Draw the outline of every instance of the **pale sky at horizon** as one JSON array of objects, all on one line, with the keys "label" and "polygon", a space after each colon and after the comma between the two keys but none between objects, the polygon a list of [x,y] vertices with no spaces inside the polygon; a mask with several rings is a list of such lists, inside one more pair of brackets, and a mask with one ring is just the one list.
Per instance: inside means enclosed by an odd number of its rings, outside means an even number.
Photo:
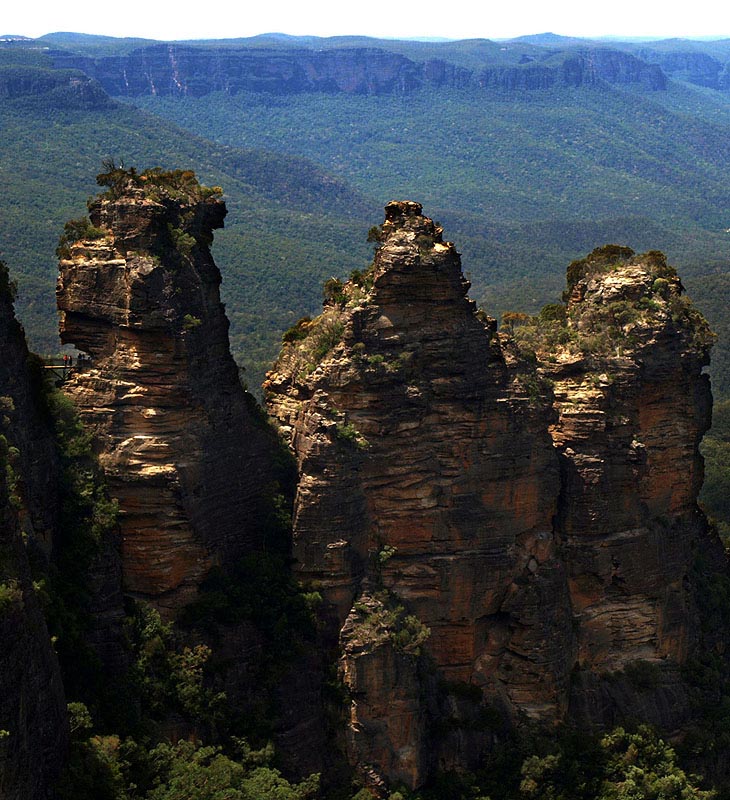
[{"label": "pale sky at horizon", "polygon": [[425,0],[416,4],[385,0],[345,3],[340,0],[281,1],[250,4],[219,3],[210,6],[188,0],[169,1],[129,0],[121,4],[105,5],[95,0],[44,3],[8,1],[0,15],[0,33],[34,37],[61,30],[123,37],[132,36],[166,40],[245,37],[268,32],[324,36],[356,34],[389,38],[440,37],[456,39],[473,38],[506,38],[549,31],[566,36],[596,37],[600,36],[703,37],[730,38],[730,5],[719,5],[716,0],[698,0],[692,4],[625,0],[594,4],[581,0],[502,2],[475,7],[474,0]]}]

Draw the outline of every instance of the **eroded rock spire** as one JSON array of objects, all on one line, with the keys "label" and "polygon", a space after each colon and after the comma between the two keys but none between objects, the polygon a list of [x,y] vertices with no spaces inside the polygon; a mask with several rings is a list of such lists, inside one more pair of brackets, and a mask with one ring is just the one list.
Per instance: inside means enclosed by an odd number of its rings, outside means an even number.
[{"label": "eroded rock spire", "polygon": [[200,186],[192,173],[154,170],[140,174],[120,168],[100,177],[110,190],[90,204],[90,221],[71,224],[62,243],[57,296],[62,340],[83,351],[74,376],[64,387],[94,435],[111,494],[119,500],[125,591],[150,601],[170,616],[191,599],[210,567],[258,546],[257,515],[269,476],[268,451],[261,432],[252,419],[228,343],[228,324],[219,295],[220,274],[209,251],[214,229],[221,227],[227,210],[218,190]]},{"label": "eroded rock spire", "polygon": [[[350,699],[346,724],[349,757],[373,789],[383,792],[383,779],[419,787],[436,765],[472,769],[491,744],[484,718],[610,725],[634,715],[672,729],[688,717],[688,695],[679,670],[698,640],[692,565],[698,552],[723,561],[696,501],[703,469],[697,445],[710,420],[709,382],[703,372],[712,338],[706,323],[683,294],[679,280],[660,252],[638,257],[629,248],[607,247],[570,266],[568,302],[546,307],[538,317],[511,313],[502,331],[468,299],[458,253],[416,202],[393,202],[386,206],[384,224],[370,233],[378,245],[372,266],[346,282],[328,281],[324,313],[313,320],[305,318],[286,335],[282,353],[266,385],[268,404],[297,459],[300,475],[294,522],[294,548],[299,576],[320,586],[325,602],[321,613],[340,649],[339,670]],[[637,685],[631,670],[651,670],[653,685]]]}]

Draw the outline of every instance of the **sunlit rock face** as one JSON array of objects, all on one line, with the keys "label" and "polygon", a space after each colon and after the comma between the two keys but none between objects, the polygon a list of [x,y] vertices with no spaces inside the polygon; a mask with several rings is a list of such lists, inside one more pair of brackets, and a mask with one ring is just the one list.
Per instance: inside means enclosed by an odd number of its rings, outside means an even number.
[{"label": "sunlit rock face", "polygon": [[132,181],[95,201],[89,209],[93,230],[72,243],[61,262],[57,293],[63,342],[75,345],[85,356],[65,388],[93,433],[111,493],[119,501],[125,591],[152,602],[169,617],[190,600],[211,566],[242,554],[258,540],[254,519],[268,475],[266,448],[259,428],[254,424],[228,344],[228,324],[219,295],[220,274],[209,252],[213,229],[221,227],[227,210],[218,193],[199,186],[190,173],[177,174],[181,186],[168,188]]}]

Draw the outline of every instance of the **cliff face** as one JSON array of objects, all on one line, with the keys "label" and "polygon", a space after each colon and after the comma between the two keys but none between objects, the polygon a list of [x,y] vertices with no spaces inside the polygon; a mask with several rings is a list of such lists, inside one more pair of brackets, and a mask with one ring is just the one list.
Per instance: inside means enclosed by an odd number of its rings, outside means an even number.
[{"label": "cliff face", "polygon": [[58,467],[50,429],[38,406],[28,364],[28,353],[21,328],[14,317],[4,264],[0,263],[0,383],[0,642],[0,796],[9,800],[40,800],[51,797],[52,787],[64,761],[68,738],[65,700],[58,664],[31,579],[29,553],[41,561],[48,558],[52,548],[55,517],[58,505],[57,489]]},{"label": "cliff face", "polygon": [[637,56],[642,60],[659,66],[664,73],[675,79],[686,81],[693,84],[716,89],[727,89],[730,84],[728,78],[727,65],[710,55],[689,50],[676,52],[664,52],[647,47],[638,49]]},{"label": "cliff face", "polygon": [[[321,586],[344,651],[340,668],[351,694],[351,750],[354,760],[377,765],[391,777],[417,786],[427,771],[425,710],[419,697],[417,652],[428,634],[427,649],[446,682],[475,684],[504,707],[551,719],[563,713],[572,651],[572,638],[564,568],[557,559],[552,524],[558,490],[558,461],[547,432],[553,414],[535,371],[501,346],[492,322],[477,318],[454,248],[414,202],[388,205],[381,244],[371,274],[339,290],[319,320],[300,326],[304,339],[287,345],[266,386],[269,406],[296,453],[301,475],[295,512],[294,547],[300,577]],[[382,718],[388,706],[402,710]]]},{"label": "cliff face", "polygon": [[[572,717],[586,724],[609,723],[642,708],[647,719],[675,727],[688,712],[679,670],[697,636],[690,574],[695,551],[709,545],[706,524],[695,503],[703,469],[697,447],[710,415],[709,383],[702,370],[712,338],[703,320],[681,294],[680,282],[658,253],[636,260],[628,249],[611,250],[573,266],[571,302],[537,321],[513,316],[514,335],[502,333],[467,298],[458,255],[416,203],[389,203],[373,267],[344,285],[329,281],[324,314],[291,330],[278,362],[265,385],[268,405],[297,458],[300,474],[294,524],[294,549],[299,577],[321,588],[331,638],[339,640],[340,674],[348,693],[347,751],[373,788],[386,778],[418,787],[434,767],[469,766],[488,745],[484,714],[557,722]],[[630,669],[652,671],[653,687],[636,690]]]},{"label": "cliff face", "polygon": [[713,338],[705,322],[683,295],[679,279],[660,253],[637,256],[627,248],[608,247],[571,266],[572,287],[564,321],[543,324],[543,336],[563,342],[538,351],[545,372],[554,382],[555,403],[559,418],[550,430],[561,460],[561,494],[557,524],[566,565],[574,619],[578,622],[577,661],[583,689],[574,692],[575,709],[594,724],[601,720],[610,725],[623,701],[607,702],[596,699],[613,691],[607,682],[597,689],[597,676],[623,669],[638,661],[652,663],[666,672],[652,708],[643,709],[645,717],[672,728],[688,711],[675,667],[685,661],[698,636],[690,575],[696,554],[710,544],[697,501],[704,471],[698,445],[711,420],[711,396],[708,376],[702,374]]},{"label": "cliff face", "polygon": [[593,85],[602,82],[613,84],[641,84],[653,90],[666,89],[666,79],[660,67],[619,51],[593,49],[572,53],[555,52],[537,62],[523,66],[505,67],[487,65],[483,70],[471,70],[440,59],[412,60],[402,55],[375,48],[349,48],[314,50],[294,48],[231,47],[217,48],[171,44],[139,48],[126,56],[111,56],[95,59],[59,52],[52,53],[55,66],[81,70],[98,81],[112,96],[177,95],[201,96],[217,90],[232,94],[243,91],[289,94],[308,92],[341,92],[351,94],[405,94],[423,88],[438,89],[472,87],[507,90],[522,89],[536,90],[559,86]]},{"label": "cliff face", "polygon": [[220,274],[209,252],[213,229],[222,226],[226,210],[216,191],[203,190],[190,173],[157,174],[155,178],[121,176],[108,194],[90,206],[91,228],[72,238],[61,261],[57,295],[61,318],[61,337],[88,355],[64,387],[93,433],[110,492],[119,501],[125,591],[152,602],[170,616],[189,600],[212,565],[243,554],[258,541],[254,520],[268,477],[266,448],[259,428],[254,424],[228,345],[228,325],[219,297]]},{"label": "cliff face", "polygon": [[116,104],[109,97],[97,81],[78,70],[54,69],[23,65],[24,66],[5,66],[0,69],[0,97],[4,100],[13,100],[22,99],[28,102],[36,101],[55,108],[112,109]]},{"label": "cliff face", "polygon": [[516,67],[487,68],[477,75],[477,82],[481,87],[508,90],[523,89],[536,90],[560,87],[592,86],[601,84],[624,85],[636,84],[655,91],[667,89],[667,79],[661,68],[655,64],[649,64],[628,54],[617,51],[597,49],[572,53],[561,53],[543,61],[537,61]]}]

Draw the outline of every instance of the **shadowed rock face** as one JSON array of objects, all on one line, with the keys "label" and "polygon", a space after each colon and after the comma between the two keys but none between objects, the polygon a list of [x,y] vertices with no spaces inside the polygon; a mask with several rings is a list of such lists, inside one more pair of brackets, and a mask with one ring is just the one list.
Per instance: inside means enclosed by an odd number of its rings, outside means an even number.
[{"label": "shadowed rock face", "polygon": [[9,499],[3,475],[0,479],[0,634],[3,644],[0,650],[0,718],[4,733],[0,745],[0,796],[9,800],[45,800],[54,796],[53,787],[65,761],[68,742],[68,726],[65,697],[57,660],[33,586],[17,513]]},{"label": "shadowed rock face", "polygon": [[[321,584],[334,627],[341,630],[342,672],[353,696],[351,750],[356,761],[383,766],[388,777],[417,786],[427,771],[425,711],[418,689],[418,662],[403,623],[377,611],[361,618],[363,605],[383,603],[384,591],[431,631],[426,646],[445,681],[474,683],[504,707],[551,719],[563,714],[573,647],[565,571],[557,556],[552,526],[558,492],[558,460],[547,431],[554,414],[535,370],[499,343],[493,320],[481,320],[467,294],[458,253],[416,203],[390,203],[372,271],[360,287],[350,283],[317,320],[305,327],[306,338],[286,346],[266,385],[269,408],[279,420],[297,456],[301,475],[295,512],[294,543],[300,577]],[[381,717],[388,706],[404,709],[400,722]],[[318,365],[316,359],[329,337],[334,345]],[[391,626],[391,637],[377,633]],[[368,679],[381,675],[378,687]]]},{"label": "shadowed rock face", "polygon": [[[571,715],[585,724],[609,724],[642,708],[642,717],[673,727],[686,717],[688,703],[678,670],[697,638],[690,572],[695,550],[712,546],[696,502],[703,469],[697,447],[710,418],[709,383],[702,373],[711,339],[705,322],[682,296],[680,281],[658,253],[637,259],[628,248],[609,248],[572,267],[571,302],[552,320],[539,325],[527,317],[513,335],[503,333],[468,300],[457,252],[415,202],[388,204],[372,269],[344,284],[329,282],[324,314],[293,329],[265,386],[268,405],[297,459],[300,475],[294,522],[294,547],[299,577],[321,587],[332,638],[339,638],[341,678],[349,691],[348,754],[375,790],[387,779],[418,787],[436,764],[449,768],[473,764],[489,741],[472,730],[438,735],[432,721],[450,719],[452,730],[480,705],[479,696],[508,716],[557,722]],[[647,661],[656,669],[655,685],[638,693],[621,670]],[[469,711],[459,699],[466,683],[478,694]]]},{"label": "shadowed rock face", "polygon": [[95,436],[101,464],[106,472],[110,493],[119,500],[124,581],[127,593],[150,601],[170,616],[192,597],[211,565],[239,555],[256,544],[257,536],[253,519],[268,477],[268,455],[260,430],[254,425],[228,344],[228,325],[219,296],[220,274],[209,252],[213,229],[223,226],[226,205],[213,194],[195,190],[191,193],[130,186],[116,196],[98,199],[89,210],[97,239],[82,239],[70,245],[70,257],[61,260],[57,295],[61,318],[61,339],[89,355],[65,387]]},{"label": "shadowed rock face", "polygon": [[[0,730],[8,733],[0,736],[0,796],[9,800],[44,800],[53,796],[52,788],[64,763],[68,741],[68,726],[65,698],[58,664],[32,582],[28,554],[34,552],[37,559],[46,559],[52,550],[58,507],[58,463],[48,419],[39,411],[37,387],[32,381],[28,363],[28,352],[21,327],[15,319],[9,294],[0,288],[0,508]],[[0,264],[0,287],[4,277],[4,265]]]}]

